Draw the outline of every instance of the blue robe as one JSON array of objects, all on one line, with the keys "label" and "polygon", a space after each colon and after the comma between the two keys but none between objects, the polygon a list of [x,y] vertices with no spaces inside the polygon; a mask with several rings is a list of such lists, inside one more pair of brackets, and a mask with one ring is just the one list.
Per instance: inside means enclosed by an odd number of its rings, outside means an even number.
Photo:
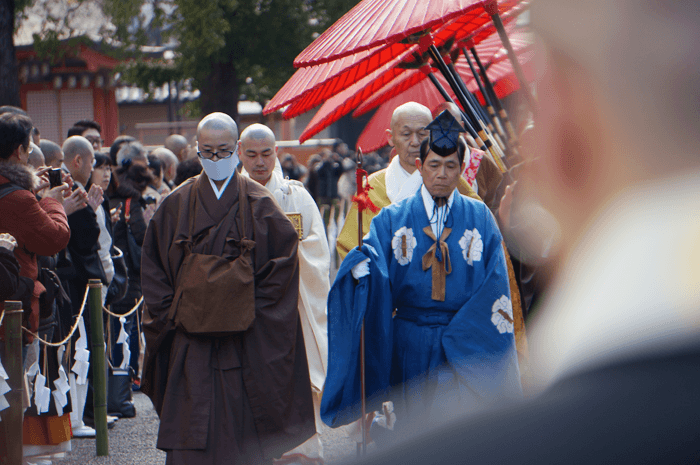
[{"label": "blue robe", "polygon": [[[508,278],[500,233],[492,215],[485,204],[456,193],[445,227],[452,229],[446,240],[452,272],[446,275],[445,301],[432,300],[432,269],[423,270],[422,257],[435,242],[423,230],[430,225],[420,190],[414,196],[384,208],[373,220],[362,247],[351,250],[340,267],[328,299],[329,364],[321,411],[323,421],[331,426],[340,426],[360,418],[360,380],[359,347],[361,323],[364,317],[366,336],[366,389],[369,411],[378,409],[383,401],[393,400],[399,421],[403,413],[421,416],[440,400],[449,408],[469,410],[522,392],[513,331],[513,320]],[[357,281],[351,276],[352,267],[369,257],[370,274]]]}]

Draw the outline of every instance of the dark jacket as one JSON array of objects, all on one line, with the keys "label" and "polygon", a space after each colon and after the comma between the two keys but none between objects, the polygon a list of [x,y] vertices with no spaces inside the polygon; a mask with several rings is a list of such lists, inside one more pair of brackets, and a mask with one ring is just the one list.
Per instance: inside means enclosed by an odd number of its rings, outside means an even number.
[{"label": "dark jacket", "polygon": [[[116,313],[122,313],[133,307],[135,301],[141,297],[141,285],[140,262],[141,249],[147,228],[144,218],[144,204],[138,182],[129,175],[131,170],[119,175],[119,185],[109,202],[111,209],[122,203],[122,208],[119,219],[112,227],[113,244],[125,254],[125,261],[128,268],[128,288],[126,296],[121,300],[113,304],[113,308]],[[127,203],[130,203],[129,216],[129,231],[127,231],[126,214]],[[131,243],[128,233],[132,235],[133,241]],[[128,198],[132,201],[127,202]]]},{"label": "dark jacket", "polygon": [[[67,253],[61,260],[61,264],[66,264],[65,258],[69,260],[70,271],[62,270],[66,274],[73,277],[68,280],[73,311],[74,315],[79,312],[86,287],[90,279],[99,279],[105,284],[107,283],[105,274],[99,254],[99,238],[100,230],[94,210],[89,205],[67,216],[71,231],[71,239],[67,248]],[[61,280],[67,282],[62,273]]]},{"label": "dark jacket", "polygon": [[11,299],[17,291],[20,285],[19,273],[20,269],[19,265],[12,252],[7,249],[0,247],[0,302]]}]

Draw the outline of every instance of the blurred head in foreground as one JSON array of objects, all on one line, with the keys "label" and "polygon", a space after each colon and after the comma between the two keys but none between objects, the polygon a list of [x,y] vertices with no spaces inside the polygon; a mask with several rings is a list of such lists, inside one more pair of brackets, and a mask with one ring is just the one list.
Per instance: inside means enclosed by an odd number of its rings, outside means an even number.
[{"label": "blurred head in foreground", "polygon": [[521,406],[457,420],[393,449],[377,452],[368,463],[640,463],[698,463],[697,432],[700,428],[700,399],[696,387],[700,380],[700,245],[700,119],[697,112],[700,92],[700,3],[691,0],[677,1],[538,0],[532,3],[530,18],[538,39],[537,111],[525,153],[537,157],[520,176],[521,198],[513,203],[513,222],[520,225],[518,243],[530,260],[552,268],[555,276],[541,310],[529,324],[532,369],[545,392]]},{"label": "blurred head in foreground", "polygon": [[[533,226],[530,248],[534,256],[546,254],[559,277],[541,319],[533,322],[533,357],[541,363],[540,376],[549,379],[580,364],[597,363],[607,358],[663,343],[700,330],[695,314],[700,300],[700,251],[694,238],[700,237],[700,205],[696,202],[700,163],[700,120],[696,115],[700,96],[700,4],[692,1],[669,2],[633,1],[580,1],[540,0],[532,5],[531,18],[538,37],[539,76],[537,83],[539,106],[528,152],[540,156],[526,179],[523,200],[514,215]],[[612,329],[591,333],[595,323]],[[659,306],[676,309],[659,313]]]}]

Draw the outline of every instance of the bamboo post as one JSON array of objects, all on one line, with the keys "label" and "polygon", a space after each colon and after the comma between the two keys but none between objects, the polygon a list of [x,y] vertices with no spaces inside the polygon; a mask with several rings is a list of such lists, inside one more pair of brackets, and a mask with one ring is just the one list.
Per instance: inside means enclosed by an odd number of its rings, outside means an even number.
[{"label": "bamboo post", "polygon": [[2,421],[5,433],[7,457],[7,464],[21,465],[23,457],[23,410],[22,406],[23,382],[24,374],[22,356],[22,303],[18,301],[5,301],[3,324],[5,328],[5,352],[6,358],[3,363],[9,377],[8,381],[11,391],[5,395],[10,407],[2,412]]},{"label": "bamboo post", "polygon": [[96,456],[109,456],[108,438],[106,384],[104,331],[103,326],[101,293],[102,287],[100,279],[90,279],[88,301],[89,307],[92,345],[91,350],[91,359],[93,379],[93,395],[94,417],[96,436]]}]

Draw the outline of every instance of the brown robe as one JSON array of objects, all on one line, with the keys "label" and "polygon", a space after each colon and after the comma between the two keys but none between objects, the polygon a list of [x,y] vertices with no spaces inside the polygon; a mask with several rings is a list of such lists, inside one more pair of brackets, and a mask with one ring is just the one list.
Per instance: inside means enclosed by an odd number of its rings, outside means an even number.
[{"label": "brown robe", "polygon": [[[167,463],[251,463],[266,462],[305,441],[315,433],[312,398],[303,338],[297,309],[298,289],[297,232],[265,188],[257,183],[235,173],[220,200],[216,198],[206,174],[202,172],[199,185],[190,179],[165,198],[149,225],[142,251],[142,285],[147,308],[144,314],[144,331],[148,342],[142,390],[151,398],[161,419],[157,447],[168,452]],[[195,189],[195,253],[206,253],[220,249],[227,237],[240,238],[236,223],[226,232],[221,226],[227,215],[238,215],[240,183],[245,183],[250,210],[246,220],[246,236],[256,241],[252,256],[255,279],[255,319],[248,330],[221,337],[193,336],[174,326],[169,315],[178,270],[184,258],[184,250],[179,241],[189,236],[189,194]],[[236,316],[236,302],[231,302],[231,318]],[[238,253],[227,245],[225,252],[235,257]]]}]

